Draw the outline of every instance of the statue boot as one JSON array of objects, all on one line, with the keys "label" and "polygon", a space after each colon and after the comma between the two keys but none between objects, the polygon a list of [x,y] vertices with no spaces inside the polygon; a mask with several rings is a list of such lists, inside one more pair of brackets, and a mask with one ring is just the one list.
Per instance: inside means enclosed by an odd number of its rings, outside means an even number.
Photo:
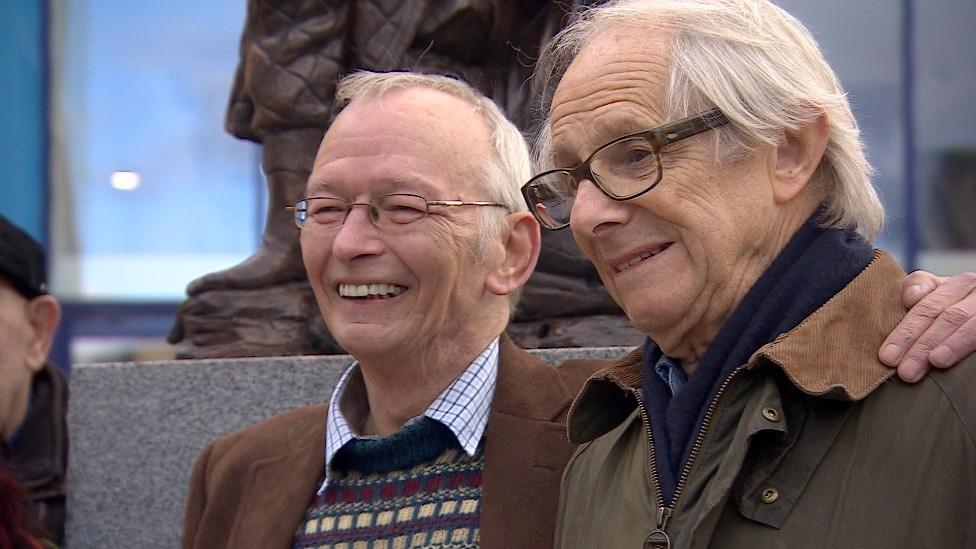
[{"label": "statue boot", "polygon": [[320,130],[281,131],[264,139],[263,162],[268,181],[269,199],[266,225],[260,248],[245,261],[229,269],[204,276],[192,282],[187,289],[189,297],[181,306],[176,322],[167,340],[176,345],[178,358],[201,358],[323,354],[342,352],[325,327],[306,277],[300,251],[298,230],[293,221],[293,213],[286,209],[304,197],[306,184],[322,134]]},{"label": "statue boot", "polygon": [[293,221],[293,214],[285,208],[304,198],[305,187],[323,132],[318,129],[297,129],[270,134],[263,139],[262,163],[268,184],[268,206],[265,226],[259,248],[247,259],[235,266],[197,278],[188,285],[187,294],[192,297],[208,291],[228,289],[251,289],[264,288],[295,281],[305,280],[305,273],[301,258],[298,239],[298,230]]}]

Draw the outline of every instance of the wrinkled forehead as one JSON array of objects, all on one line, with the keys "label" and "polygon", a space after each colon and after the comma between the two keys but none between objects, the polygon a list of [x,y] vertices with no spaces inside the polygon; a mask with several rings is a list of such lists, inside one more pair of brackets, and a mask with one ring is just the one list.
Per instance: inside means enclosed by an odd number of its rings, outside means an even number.
[{"label": "wrinkled forehead", "polygon": [[626,93],[629,85],[637,84],[644,94],[662,99],[666,88],[670,66],[673,31],[667,26],[643,26],[618,24],[595,34],[587,41],[569,64],[555,90],[550,108],[550,116],[557,116],[559,107],[566,102],[592,91],[618,91]]},{"label": "wrinkled forehead", "polygon": [[590,146],[630,133],[647,129],[665,121],[667,80],[669,76],[671,33],[662,30],[644,29],[631,25],[621,25],[596,35],[585,45],[570,64],[555,90],[549,113],[550,136],[549,151],[554,160],[560,156],[560,149],[574,149],[584,141]]},{"label": "wrinkled forehead", "polygon": [[350,154],[350,149],[366,143],[376,151],[408,152],[428,158],[435,162],[454,157],[463,157],[466,150],[477,147],[480,141],[486,141],[486,131],[478,113],[463,101],[447,94],[425,89],[394,90],[381,97],[355,100],[339,114],[324,136],[318,155],[328,158]]},{"label": "wrinkled forehead", "polygon": [[411,174],[422,174],[425,179],[439,181],[448,189],[469,181],[491,149],[487,126],[474,106],[446,93],[420,88],[391,91],[381,97],[355,100],[338,115],[324,137],[315,160],[308,187],[324,182],[342,183],[334,179],[373,176],[394,180],[411,178]]}]

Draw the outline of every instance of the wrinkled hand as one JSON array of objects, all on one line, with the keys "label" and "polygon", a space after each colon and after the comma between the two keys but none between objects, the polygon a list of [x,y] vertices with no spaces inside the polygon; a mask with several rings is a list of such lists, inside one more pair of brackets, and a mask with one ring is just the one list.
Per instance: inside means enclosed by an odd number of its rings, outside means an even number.
[{"label": "wrinkled hand", "polygon": [[882,344],[878,355],[882,362],[897,369],[898,377],[907,382],[918,382],[931,367],[946,368],[953,366],[976,350],[976,272],[968,272],[949,277],[939,277],[924,271],[915,271],[907,276],[902,283],[902,302],[910,311],[901,322]]}]

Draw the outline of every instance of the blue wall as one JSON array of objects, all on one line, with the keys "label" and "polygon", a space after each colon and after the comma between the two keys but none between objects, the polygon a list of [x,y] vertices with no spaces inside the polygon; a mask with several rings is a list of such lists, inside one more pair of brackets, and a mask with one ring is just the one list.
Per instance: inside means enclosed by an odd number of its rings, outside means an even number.
[{"label": "blue wall", "polygon": [[44,40],[44,22],[45,12],[43,0],[0,0],[0,66],[0,213],[44,243],[47,239],[46,208],[46,114],[45,96],[46,48]]}]

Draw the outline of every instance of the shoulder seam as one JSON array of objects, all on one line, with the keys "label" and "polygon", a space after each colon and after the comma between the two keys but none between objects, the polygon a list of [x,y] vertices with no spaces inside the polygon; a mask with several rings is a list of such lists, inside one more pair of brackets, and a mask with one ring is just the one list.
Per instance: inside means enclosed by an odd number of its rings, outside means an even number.
[{"label": "shoulder seam", "polygon": [[[976,448],[976,435],[972,430],[976,425],[970,425],[960,410],[955,400],[950,393],[946,390],[938,376],[926,375],[938,388],[943,397],[951,407],[957,418],[968,438],[970,446]],[[966,367],[966,365],[961,365],[961,367]]]}]

